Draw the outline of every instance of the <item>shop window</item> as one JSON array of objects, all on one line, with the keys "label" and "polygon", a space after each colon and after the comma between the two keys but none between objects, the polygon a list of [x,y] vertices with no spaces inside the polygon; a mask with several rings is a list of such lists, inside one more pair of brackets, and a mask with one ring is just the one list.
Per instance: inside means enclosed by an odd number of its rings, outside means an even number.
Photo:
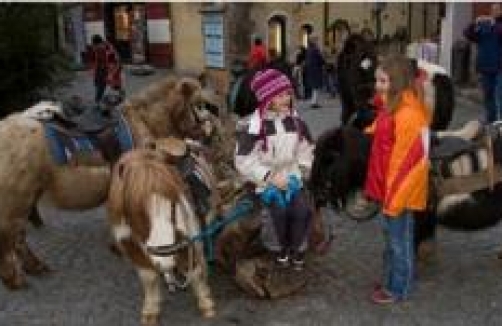
[{"label": "shop window", "polygon": [[308,24],[304,24],[301,28],[301,36],[300,34],[301,40],[301,44],[305,47],[309,46],[308,45],[308,39],[311,34],[312,34],[313,30],[313,29],[312,25]]},{"label": "shop window", "polygon": [[114,14],[115,36],[117,41],[130,41],[130,18],[127,6],[123,6],[115,7]]}]

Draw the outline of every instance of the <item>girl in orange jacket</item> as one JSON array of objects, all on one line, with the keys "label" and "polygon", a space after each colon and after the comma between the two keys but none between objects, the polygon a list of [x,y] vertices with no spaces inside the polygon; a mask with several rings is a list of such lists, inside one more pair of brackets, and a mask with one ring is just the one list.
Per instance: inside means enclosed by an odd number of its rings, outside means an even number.
[{"label": "girl in orange jacket", "polygon": [[[422,99],[422,91],[416,82],[411,62],[403,56],[384,58],[376,72],[376,91],[380,93],[391,116],[383,119],[384,125],[379,127],[377,122],[370,158],[366,194],[382,203],[381,221],[385,240],[384,263],[384,272],[382,283],[375,288],[372,294],[372,302],[379,304],[391,303],[407,299],[411,292],[414,279],[414,254],[413,235],[414,226],[413,211],[425,209],[426,205],[429,164],[428,160],[430,112]],[[379,163],[372,165],[371,161]]]}]

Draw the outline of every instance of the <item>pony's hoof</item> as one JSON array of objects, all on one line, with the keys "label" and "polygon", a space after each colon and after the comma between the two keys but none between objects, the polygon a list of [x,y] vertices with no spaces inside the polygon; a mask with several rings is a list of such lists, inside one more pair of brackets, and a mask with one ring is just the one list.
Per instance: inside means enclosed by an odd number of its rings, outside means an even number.
[{"label": "pony's hoof", "polygon": [[117,243],[115,242],[110,242],[108,246],[111,253],[112,253],[118,257],[123,257],[122,251],[120,249]]},{"label": "pony's hoof", "polygon": [[142,317],[141,322],[141,326],[158,326],[160,325],[159,320],[159,315],[157,314],[143,314]]},{"label": "pony's hoof", "polygon": [[433,262],[436,258],[437,253],[436,244],[433,242],[429,241],[425,241],[419,245],[417,252],[417,257],[419,261],[424,262]]},{"label": "pony's hoof", "polygon": [[46,275],[52,272],[51,268],[47,265],[44,263],[39,261],[39,262],[27,264],[24,264],[23,267],[24,270],[27,274],[35,276],[41,276]]},{"label": "pony's hoof", "polygon": [[11,277],[6,278],[2,278],[2,280],[5,286],[10,290],[17,290],[24,289],[28,287],[28,284],[25,276],[21,274],[22,275],[15,275]]},{"label": "pony's hoof", "polygon": [[216,316],[215,310],[211,308],[212,309],[206,309],[202,311],[202,316],[205,318],[212,318]]}]

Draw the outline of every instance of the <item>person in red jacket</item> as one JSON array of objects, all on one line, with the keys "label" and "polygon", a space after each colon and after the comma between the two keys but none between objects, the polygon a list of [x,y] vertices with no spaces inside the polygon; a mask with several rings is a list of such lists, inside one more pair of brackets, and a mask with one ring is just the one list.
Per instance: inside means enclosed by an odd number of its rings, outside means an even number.
[{"label": "person in red jacket", "polygon": [[364,195],[370,199],[382,203],[385,196],[385,185],[386,171],[389,161],[393,143],[394,143],[394,120],[390,110],[386,104],[387,96],[390,86],[390,82],[389,75],[379,67],[375,72],[375,95],[373,99],[374,107],[376,111],[376,116],[375,120],[371,126],[367,128],[366,132],[373,134],[373,138],[368,165],[368,172],[365,184]]},{"label": "person in red jacket", "polygon": [[252,70],[264,68],[267,63],[267,51],[265,47],[262,43],[262,42],[261,38],[257,37],[256,37],[254,41],[254,44],[251,49],[248,61],[248,68]]},{"label": "person in red jacket", "polygon": [[91,63],[95,87],[95,99],[96,103],[100,103],[107,87],[122,92],[122,79],[121,75],[122,71],[119,56],[112,44],[104,40],[101,36],[96,34],[92,38]]},{"label": "person in red jacket", "polygon": [[410,61],[403,56],[392,56],[383,60],[376,72],[376,90],[381,99],[381,108],[377,114],[364,194],[382,205],[380,217],[385,243],[382,283],[376,286],[371,296],[372,301],[377,304],[386,304],[408,299],[412,291],[415,275],[414,263],[415,259],[414,244],[414,222],[413,211],[425,210],[428,187],[429,162],[428,158],[429,146],[429,126],[431,119],[431,113],[424,103],[422,90]]}]

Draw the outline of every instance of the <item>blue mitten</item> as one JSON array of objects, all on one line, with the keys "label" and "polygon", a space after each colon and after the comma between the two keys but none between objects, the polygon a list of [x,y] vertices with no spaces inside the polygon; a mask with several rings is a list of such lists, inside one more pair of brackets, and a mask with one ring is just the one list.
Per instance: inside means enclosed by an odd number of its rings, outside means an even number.
[{"label": "blue mitten", "polygon": [[297,176],[293,175],[288,176],[288,187],[285,194],[285,200],[288,205],[292,200],[293,200],[297,193],[299,193],[301,189],[301,183]]},{"label": "blue mitten", "polygon": [[261,194],[260,196],[262,200],[265,204],[270,205],[274,202],[278,204],[278,205],[283,208],[287,205],[282,194],[282,191],[278,188],[272,185],[268,185],[265,189]]}]

